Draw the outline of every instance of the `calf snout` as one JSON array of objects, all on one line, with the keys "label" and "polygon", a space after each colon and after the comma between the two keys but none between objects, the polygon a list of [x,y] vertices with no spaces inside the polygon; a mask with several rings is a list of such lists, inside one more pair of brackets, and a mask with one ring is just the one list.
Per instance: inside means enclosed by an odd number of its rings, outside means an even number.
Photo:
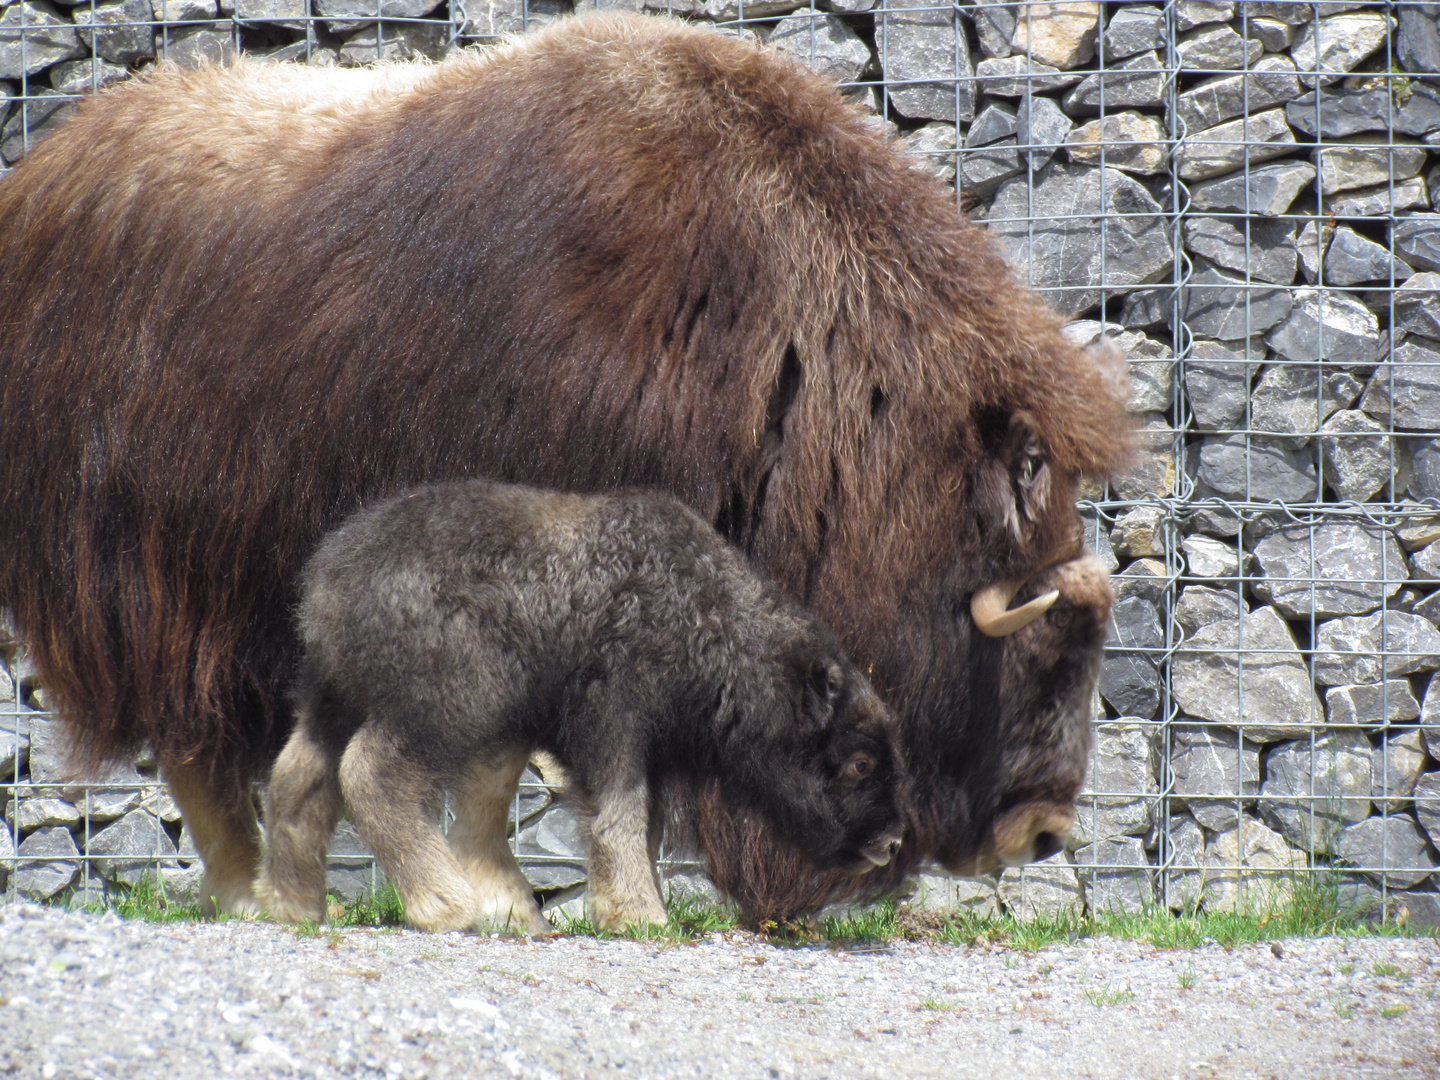
[{"label": "calf snout", "polygon": [[886,866],[901,848],[903,833],[900,829],[883,835],[862,849],[862,853],[867,861],[875,867]]}]

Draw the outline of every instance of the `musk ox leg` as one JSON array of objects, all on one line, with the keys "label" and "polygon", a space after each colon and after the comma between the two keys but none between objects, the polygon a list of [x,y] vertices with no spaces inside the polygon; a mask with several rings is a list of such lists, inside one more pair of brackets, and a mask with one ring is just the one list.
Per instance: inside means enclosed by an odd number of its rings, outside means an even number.
[{"label": "musk ox leg", "polygon": [[256,887],[257,901],[270,918],[282,921],[323,920],[326,908],[326,848],[335,828],[341,808],[337,761],[314,737],[304,716],[276,761],[265,796],[265,848],[261,873]]},{"label": "musk ox leg", "polygon": [[256,917],[261,911],[254,892],[255,877],[260,863],[260,834],[254,807],[247,790],[233,794],[215,785],[206,769],[180,766],[164,768],[163,773],[204,865],[201,887],[201,911],[208,918],[223,912],[240,917]]},{"label": "musk ox leg", "polygon": [[350,817],[401,897],[406,922],[418,929],[429,931],[464,930],[477,922],[477,899],[437,823],[441,786],[440,779],[411,761],[386,734],[366,723],[351,740],[340,760],[339,787]]},{"label": "musk ox leg", "polygon": [[455,818],[448,837],[453,853],[476,894],[480,924],[475,927],[522,928],[534,935],[553,935],[554,928],[543,916],[534,898],[533,888],[519,868],[507,841],[507,812],[529,757],[524,750],[493,760],[470,762],[456,785],[452,806]]},{"label": "musk ox leg", "polygon": [[599,930],[621,931],[629,924],[649,923],[664,924],[668,917],[660,892],[655,857],[658,853],[659,821],[648,786],[642,782],[636,785],[602,791],[595,801],[595,816],[587,823],[590,842],[588,908],[591,920]]}]

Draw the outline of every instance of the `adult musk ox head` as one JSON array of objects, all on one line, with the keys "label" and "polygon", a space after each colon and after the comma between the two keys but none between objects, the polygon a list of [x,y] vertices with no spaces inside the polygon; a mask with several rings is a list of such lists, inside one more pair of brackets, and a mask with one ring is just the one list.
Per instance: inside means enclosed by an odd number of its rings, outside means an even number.
[{"label": "adult musk ox head", "polygon": [[[959,869],[1020,860],[1052,850],[1079,786],[1108,594],[1103,572],[1080,557],[1076,478],[1110,471],[1122,450],[1122,402],[1111,370],[1064,339],[1058,318],[1017,282],[987,237],[957,214],[954,198],[825,81],[774,52],[666,20],[599,15],[561,22],[515,43],[433,64],[344,71],[247,64],[185,72],[163,67],[82,104],[76,117],[0,183],[0,517],[11,531],[0,554],[0,589],[88,758],[102,761],[149,737],[206,860],[206,893],[235,910],[250,910],[256,832],[245,790],[269,766],[289,726],[282,694],[297,652],[290,624],[297,568],[323,529],[360,505],[417,482],[477,474],[581,491],[651,484],[678,494],[830,625],[900,719],[911,788],[909,831],[891,878],[930,858]],[[849,879],[813,874],[755,825],[717,813],[702,831],[718,879],[758,911],[788,913],[850,888]]]}]

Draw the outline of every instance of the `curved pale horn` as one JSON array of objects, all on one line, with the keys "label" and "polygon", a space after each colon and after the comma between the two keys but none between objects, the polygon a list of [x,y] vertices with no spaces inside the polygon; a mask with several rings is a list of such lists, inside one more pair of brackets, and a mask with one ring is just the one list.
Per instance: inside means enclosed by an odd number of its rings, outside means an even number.
[{"label": "curved pale horn", "polygon": [[1045,613],[1059,597],[1059,590],[1052,590],[1012,610],[1008,609],[1010,601],[1023,585],[1024,581],[1001,581],[976,592],[972,598],[971,606],[972,618],[978,630],[990,637],[1003,637],[1015,633]]}]

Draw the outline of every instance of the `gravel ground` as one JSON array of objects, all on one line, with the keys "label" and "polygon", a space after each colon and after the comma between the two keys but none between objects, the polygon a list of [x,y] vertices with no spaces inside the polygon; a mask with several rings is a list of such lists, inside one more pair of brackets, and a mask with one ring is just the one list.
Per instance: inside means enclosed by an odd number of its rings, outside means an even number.
[{"label": "gravel ground", "polygon": [[1440,1077],[1440,944],[1431,938],[1285,941],[1279,955],[1268,945],[1174,951],[1108,938],[1034,952],[899,943],[870,951],[775,947],[738,932],[681,945],[573,938],[534,941],[383,930],[324,931],[316,937],[258,923],[156,925],[27,906],[0,907],[0,1076],[178,1078],[224,1074],[319,1077],[1027,1077]]}]

